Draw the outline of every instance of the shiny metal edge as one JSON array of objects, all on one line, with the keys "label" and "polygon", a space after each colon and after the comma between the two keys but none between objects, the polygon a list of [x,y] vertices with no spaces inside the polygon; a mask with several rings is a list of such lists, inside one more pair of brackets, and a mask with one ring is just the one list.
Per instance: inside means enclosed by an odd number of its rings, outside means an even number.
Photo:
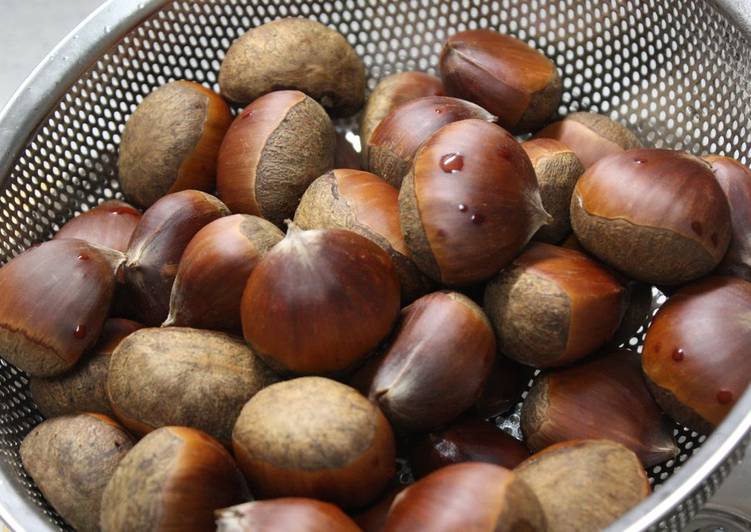
[{"label": "shiny metal edge", "polygon": [[751,41],[751,1],[747,0],[710,0],[710,3],[715,5],[721,11],[731,20],[736,27],[742,31],[747,40]]}]

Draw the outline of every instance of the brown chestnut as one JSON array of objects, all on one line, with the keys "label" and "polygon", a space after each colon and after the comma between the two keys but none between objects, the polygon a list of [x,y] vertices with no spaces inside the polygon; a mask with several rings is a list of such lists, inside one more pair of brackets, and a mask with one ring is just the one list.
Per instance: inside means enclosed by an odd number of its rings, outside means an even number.
[{"label": "brown chestnut", "polygon": [[552,217],[552,221],[539,229],[532,238],[536,240],[555,244],[561,241],[565,236],[571,232],[570,217],[570,210],[571,196],[577,180],[584,173],[584,168],[574,152],[564,144],[551,139],[532,139],[521,144],[532,164],[536,175],[544,208]]},{"label": "brown chestnut", "polygon": [[437,292],[420,298],[402,311],[401,323],[386,353],[379,362],[370,384],[369,397],[380,406],[393,425],[411,431],[430,430],[451,421],[472,405],[478,398],[490,371],[495,354],[495,339],[489,322],[481,308],[464,295],[454,292]]},{"label": "brown chestnut", "polygon": [[396,497],[388,516],[383,532],[452,532],[462,530],[477,532],[511,532],[519,530],[543,532],[548,529],[543,511],[532,490],[515,473],[497,465],[470,462],[448,466],[436,471],[408,487]]},{"label": "brown chestnut", "polygon": [[255,216],[238,214],[217,219],[200,229],[190,241],[180,259],[171,293],[169,313],[163,326],[184,326],[233,332],[241,330],[240,303],[248,277],[262,256],[285,236],[274,224]]},{"label": "brown chestnut", "polygon": [[120,184],[126,197],[139,207],[149,207],[164,195],[188,189],[210,191],[214,188],[219,147],[232,119],[229,107],[219,95],[195,82],[181,80],[171,82],[157,89],[143,99],[127,122],[120,143],[118,164]]},{"label": "brown chestnut", "polygon": [[731,235],[730,214],[727,200],[708,163],[687,153],[658,149],[639,149],[613,154],[602,159],[586,171],[576,184],[571,205],[572,227],[581,245],[598,258],[636,280],[657,285],[678,285],[702,276],[715,268],[726,252]]},{"label": "brown chestnut", "polygon": [[82,532],[94,532],[99,530],[98,522],[102,494],[117,465],[133,446],[134,441],[122,427],[106,416],[86,413],[74,416],[65,416],[47,420],[38,425],[24,438],[19,451],[24,468],[52,507],[75,529]]},{"label": "brown chestnut", "polygon": [[436,470],[455,463],[472,462],[490,463],[512,469],[529,457],[529,453],[523,444],[491,423],[474,417],[467,417],[444,429],[419,436],[413,443],[410,452],[410,463],[412,471],[418,479]]},{"label": "brown chestnut", "polygon": [[262,388],[276,381],[276,377],[253,353],[241,339],[219,332],[177,327],[142,329],[131,334],[121,342],[112,354],[107,381],[107,392],[116,416],[130,429],[138,434],[145,434],[161,426],[176,425],[198,428],[229,447],[233,425],[245,403]]},{"label": "brown chestnut", "polygon": [[359,132],[364,155],[372,133],[382,119],[397,107],[411,100],[423,97],[443,95],[443,87],[441,81],[436,77],[419,71],[408,71],[396,73],[381,79],[369,96],[360,118],[360,125]]},{"label": "brown chestnut", "polygon": [[291,497],[262,501],[255,501],[217,511],[217,532],[276,532],[285,530],[299,532],[362,532],[352,519],[345,514],[335,505],[312,499]]},{"label": "brown chestnut", "polygon": [[79,239],[61,239],[47,242],[32,248],[17,256],[0,269],[0,352],[5,360],[34,377],[49,377],[59,375],[73,367],[84,352],[96,342],[108,313],[113,297],[115,285],[115,271],[121,267],[124,258],[121,253],[93,246]]},{"label": "brown chestnut", "polygon": [[590,354],[610,339],[620,323],[627,302],[626,291],[613,274],[581,252],[542,243],[534,243],[507,268],[499,273],[486,287],[484,307],[496,333],[500,351],[512,359],[538,368],[564,365]]},{"label": "brown chestnut", "polygon": [[647,332],[642,357],[643,369],[657,402],[673,419],[701,433],[709,433],[721,422],[751,382],[751,360],[748,356],[748,347],[751,340],[751,322],[747,319],[751,312],[751,283],[736,277],[710,277],[686,286],[675,293],[659,310]]},{"label": "brown chestnut", "polygon": [[300,91],[275,91],[259,98],[245,108],[234,120],[225,137],[220,150],[217,174],[217,192],[233,212],[262,216],[280,227],[286,218],[292,217],[302,194],[313,180],[333,167],[336,141],[334,128],[329,117],[319,104]]},{"label": "brown chestnut", "polygon": [[535,134],[535,138],[548,138],[558,140],[571,148],[577,156],[585,168],[589,168],[600,159],[606,156],[624,151],[643,147],[641,143],[631,130],[617,122],[601,114],[586,112],[576,112],[568,115],[562,120],[550,124]]},{"label": "brown chestnut", "polygon": [[431,136],[417,152],[412,168],[405,179],[399,195],[401,223],[406,243],[418,267],[432,278],[448,285],[467,285],[487,279],[511,262],[538,229],[552,219],[543,207],[533,167],[524,151],[510,134],[498,126],[474,118],[448,124]]},{"label": "brown chestnut", "polygon": [[185,190],[162,197],[145,212],[134,232],[129,245],[124,271],[126,303],[138,319],[146,325],[160,325],[168,316],[171,291],[181,256],[195,234],[208,223],[229,214],[227,207],[214,196],[195,190]]},{"label": "brown chestnut", "polygon": [[395,444],[392,430],[381,411],[355,390],[335,381],[318,377],[303,377],[271,385],[257,393],[243,408],[233,431],[233,447],[239,463],[250,483],[255,495],[266,498],[293,496],[310,497],[331,502],[347,508],[366,505],[378,496],[395,473]]},{"label": "brown chestnut", "polygon": [[334,168],[359,170],[361,167],[361,159],[359,153],[347,139],[345,136],[338,132],[336,134],[336,142],[334,158]]},{"label": "brown chestnut", "polygon": [[734,159],[713,155],[703,157],[712,166],[712,170],[729,203],[731,220],[731,237],[728,249],[716,272],[720,274],[735,275],[751,282],[751,231],[749,231],[749,220],[751,220],[751,170]]},{"label": "brown chestnut", "polygon": [[362,62],[344,36],[335,30],[315,21],[304,18],[281,18],[251,29],[234,41],[223,59],[218,80],[222,95],[230,101],[244,105],[272,91],[282,88],[296,89],[305,93],[318,102],[335,117],[349,116],[358,111],[364,102],[365,84],[365,70]]},{"label": "brown chestnut", "polygon": [[620,444],[606,440],[577,440],[556,444],[532,456],[513,471],[523,480],[537,497],[547,519],[549,532],[597,532],[607,527],[640,502],[648,497],[651,491],[649,481],[640,461],[634,453]]},{"label": "brown chestnut", "polygon": [[419,270],[411,258],[402,234],[399,216],[398,191],[378,176],[364,171],[344,170],[333,170],[316,179],[305,192],[296,211],[294,221],[302,229],[342,228],[353,231],[375,242],[389,254],[395,266],[400,283],[403,305],[430,291],[435,284]]},{"label": "brown chestnut", "polygon": [[119,464],[104,490],[101,505],[100,524],[102,532],[141,532],[170,530],[215,531],[214,511],[246,501],[249,497],[247,486],[232,456],[219,442],[199,430],[183,427],[163,427],[151,433],[138,442]]},{"label": "brown chestnut", "polygon": [[125,319],[111,318],[105,322],[96,345],[69,371],[57,377],[49,378],[31,377],[29,384],[30,392],[41,413],[47,418],[70,414],[89,412],[99,413],[114,417],[106,390],[106,384],[111,354],[123,339],[133,332],[141,328],[141,324]]},{"label": "brown chestnut", "polygon": [[418,98],[407,102],[395,108],[375,127],[367,145],[365,165],[370,171],[378,175],[397,188],[401,186],[404,177],[408,172],[418,149],[431,135],[447,124],[461,120],[474,118],[488,122],[494,122],[496,118],[481,107],[473,103],[455,98],[440,96]]},{"label": "brown chestnut", "polygon": [[68,221],[55,235],[53,239],[70,238],[76,238],[87,241],[92,244],[112,249],[122,252],[126,251],[133,232],[141,217],[141,212],[123,201],[111,200],[106,201]]},{"label": "brown chestnut", "polygon": [[478,29],[456,33],[447,39],[440,57],[440,69],[442,81],[448,94],[475,102],[497,116],[499,125],[516,133],[521,133],[535,130],[542,126],[557,110],[562,91],[561,80],[555,64],[541,53],[516,38],[485,29]]},{"label": "brown chestnut", "polygon": [[249,277],[241,302],[241,313],[244,336],[256,352],[275,370],[303,373],[330,373],[348,369],[375,348],[389,333],[399,313],[400,291],[396,271],[389,255],[373,242],[351,231],[341,229],[303,230],[291,223],[286,237],[262,258]]},{"label": "brown chestnut", "polygon": [[678,449],[673,439],[672,429],[650,394],[643,376],[639,355],[626,349],[613,352],[608,352],[574,366],[543,374],[538,376],[523,405],[521,413],[521,426],[527,447],[533,452],[538,452],[553,444],[573,439],[607,439],[620,443],[635,452],[645,466],[649,467],[676,457]]},{"label": "brown chestnut", "polygon": [[480,396],[475,404],[476,413],[484,418],[491,418],[506,413],[520,401],[522,394],[527,388],[528,384],[534,373],[534,369],[528,366],[523,365],[500,354],[495,359],[489,375]]}]

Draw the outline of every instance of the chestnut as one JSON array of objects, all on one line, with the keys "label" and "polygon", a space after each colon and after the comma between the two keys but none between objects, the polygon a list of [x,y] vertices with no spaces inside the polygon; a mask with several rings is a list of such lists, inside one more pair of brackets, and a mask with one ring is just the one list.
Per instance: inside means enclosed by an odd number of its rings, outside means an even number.
[{"label": "chestnut", "polygon": [[410,486],[396,497],[388,516],[383,532],[448,532],[462,530],[482,532],[526,530],[532,532],[549,530],[540,504],[531,489],[515,473],[497,465],[470,462],[451,465],[434,472]]},{"label": "chestnut", "polygon": [[230,445],[232,429],[243,406],[258,391],[277,380],[271,372],[253,353],[241,339],[219,332],[177,327],[142,329],[131,334],[118,345],[111,357],[107,381],[107,392],[114,411],[123,424],[137,434],[145,434],[159,427],[171,425],[188,426],[202,430],[226,445]]},{"label": "chestnut", "polygon": [[613,154],[600,160],[586,171],[576,184],[571,203],[571,220],[575,234],[582,246],[598,258],[635,280],[658,285],[677,285],[705,275],[717,266],[726,252],[731,235],[730,214],[727,200],[708,163],[687,153],[658,149],[639,149]]},{"label": "chestnut", "polygon": [[564,144],[552,139],[534,139],[521,143],[522,147],[530,159],[536,175],[544,208],[552,216],[552,221],[538,230],[533,237],[534,240],[555,244],[561,241],[565,236],[571,232],[570,217],[569,213],[572,193],[577,180],[584,173],[584,168],[575,153]]},{"label": "chestnut", "polygon": [[330,373],[348,369],[374,349],[389,333],[399,313],[400,291],[396,271],[389,255],[373,242],[351,231],[341,229],[303,230],[290,223],[286,237],[262,258],[251,273],[242,297],[241,312],[244,337],[258,354],[273,368],[281,372],[314,373]]},{"label": "chestnut", "polygon": [[341,133],[337,132],[336,135],[334,161],[334,168],[359,170],[361,167],[361,161],[359,152],[355,150],[352,144]]},{"label": "chestnut", "polygon": [[606,528],[629,510],[648,497],[651,491],[646,473],[636,455],[621,444],[606,440],[576,440],[556,444],[529,458],[513,471],[525,482],[536,496],[547,520],[549,532],[595,532]]},{"label": "chestnut", "polygon": [[274,384],[260,391],[244,407],[233,430],[233,447],[239,463],[249,481],[254,494],[263,498],[295,496],[316,498],[348,508],[364,506],[376,498],[395,474],[395,444],[392,429],[380,410],[354,389],[335,381],[319,377],[303,377]]},{"label": "chestnut", "polygon": [[387,489],[383,495],[367,508],[354,514],[352,517],[356,524],[361,528],[363,532],[382,532],[384,528],[389,511],[392,504],[397,495],[408,486],[402,484],[395,480],[391,482],[391,487]]},{"label": "chestnut", "polygon": [[230,126],[220,149],[217,176],[217,190],[219,196],[233,212],[262,216],[280,227],[286,218],[291,218],[302,194],[314,179],[333,167],[336,141],[334,128],[329,117],[321,106],[302,92],[285,90],[273,92],[259,98],[242,110]]},{"label": "chestnut", "polygon": [[404,177],[408,172],[418,148],[434,133],[447,124],[461,120],[474,118],[488,122],[494,122],[496,118],[481,107],[473,103],[455,98],[440,96],[430,96],[411,100],[395,108],[378,123],[368,141],[365,162],[366,168],[384,179],[398,189],[401,185]]},{"label": "chestnut", "polygon": [[351,116],[362,107],[365,96],[365,68],[357,54],[342,34],[318,22],[304,18],[281,18],[251,29],[234,41],[223,59],[218,80],[222,95],[232,102],[244,105],[282,87],[302,91],[318,102],[335,117]]},{"label": "chestnut", "polygon": [[171,292],[169,314],[162,326],[185,326],[205,329],[224,330],[232,332],[241,330],[240,303],[248,277],[262,256],[285,236],[276,226],[266,220],[250,215],[237,214],[217,219],[201,228],[190,241],[180,259]]},{"label": "chestnut", "polygon": [[98,521],[102,494],[107,483],[119,462],[132,448],[134,441],[122,427],[106,416],[86,413],[74,416],[64,416],[44,421],[27,434],[21,444],[19,451],[24,468],[51,506],[75,529],[82,532],[94,532],[99,530]]},{"label": "chestnut", "polygon": [[672,425],[667,422],[651,395],[644,379],[638,354],[627,349],[613,352],[606,352],[594,359],[585,361],[577,365],[543,374],[537,377],[522,407],[521,424],[525,442],[530,451],[537,452],[555,443],[577,439],[607,439],[620,443],[634,452],[647,468],[675,457],[679,452],[672,435]]},{"label": "chestnut", "polygon": [[115,285],[115,271],[120,268],[124,259],[123,254],[93,246],[79,239],[61,239],[47,242],[32,248],[17,256],[0,269],[0,352],[5,360],[34,377],[50,377],[59,375],[73,367],[85,351],[96,343],[112,302]]},{"label": "chestnut", "polygon": [[539,368],[565,365],[590,354],[610,339],[619,325],[627,302],[626,291],[613,274],[581,252],[542,243],[534,243],[507,268],[499,273],[486,287],[484,307],[496,333],[500,351],[509,357],[524,364]]},{"label": "chestnut", "polygon": [[69,238],[76,238],[87,241],[92,244],[112,249],[122,252],[126,251],[133,232],[141,217],[141,213],[129,204],[116,200],[109,200],[71,219],[55,234],[54,239]]},{"label": "chestnut", "polygon": [[441,82],[437,77],[423,72],[413,71],[406,71],[393,74],[381,79],[369,96],[359,121],[359,132],[364,155],[372,133],[382,119],[397,107],[411,100],[423,97],[443,95],[443,87]]},{"label": "chestnut", "polygon": [[351,170],[333,170],[316,179],[305,192],[296,211],[294,221],[302,229],[342,228],[353,231],[375,242],[390,255],[399,277],[403,304],[407,304],[432,289],[435,284],[419,270],[411,258],[402,234],[399,215],[398,191],[381,178],[368,172]]},{"label": "chestnut", "polygon": [[471,407],[479,396],[490,371],[495,355],[495,339],[489,322],[481,308],[464,295],[454,292],[437,292],[420,298],[402,311],[401,322],[386,353],[378,362],[369,389],[369,398],[381,407],[394,426],[410,431],[430,430],[449,422]]},{"label": "chestnut", "polygon": [[642,326],[646,327],[647,321],[651,314],[653,298],[652,290],[652,286],[648,284],[631,281],[626,281],[625,285],[628,295],[628,303],[620,324],[608,345],[615,347],[625,344],[633,337],[634,337]]},{"label": "chestnut", "polygon": [[361,530],[350,517],[345,514],[335,505],[312,499],[289,497],[263,501],[255,501],[217,511],[217,532],[275,532],[285,530],[293,530],[297,532],[361,532]]},{"label": "chestnut", "polygon": [[120,184],[127,199],[140,207],[149,207],[164,195],[188,189],[210,191],[214,188],[219,147],[232,119],[229,107],[219,95],[195,82],[180,80],[171,82],[157,89],[143,99],[126,123],[119,149],[118,167]]},{"label": "chestnut", "polygon": [[739,278],[718,276],[704,279],[681,288],[660,308],[646,334],[642,358],[643,369],[657,402],[667,414],[680,423],[704,434],[710,433],[726,416],[751,382],[751,360],[748,356],[748,346],[751,341],[751,324],[747,318],[751,312],[751,283]]},{"label": "chestnut", "polygon": [[417,478],[423,477],[436,470],[455,463],[472,462],[492,463],[511,470],[529,457],[529,453],[523,444],[491,423],[474,417],[467,417],[444,429],[421,435],[412,443],[410,454],[410,463],[412,471]]},{"label": "chestnut", "polygon": [[477,414],[484,418],[490,418],[506,413],[520,401],[522,396],[534,374],[534,369],[510,359],[503,355],[495,356],[493,365],[479,398],[475,403],[474,407]]},{"label": "chestnut", "polygon": [[401,223],[406,243],[418,267],[432,278],[446,285],[466,285],[485,280],[510,263],[537,230],[552,219],[543,207],[533,167],[524,151],[510,134],[498,126],[476,119],[467,119],[446,125],[427,139],[415,156],[412,168],[404,180],[399,197]]},{"label": "chestnut", "polygon": [[568,115],[561,120],[548,125],[536,133],[534,138],[546,138],[558,140],[571,148],[584,166],[584,168],[588,168],[602,158],[609,155],[632,149],[641,148],[642,144],[631,130],[606,116],[600,114],[588,112],[576,112]]},{"label": "chestnut", "polygon": [[440,57],[440,68],[441,78],[448,94],[475,102],[497,116],[499,125],[515,133],[522,133],[539,129],[556,111],[561,99],[562,89],[561,80],[555,64],[541,53],[516,38],[485,29],[477,29],[456,33],[447,39]]},{"label": "chestnut", "polygon": [[28,383],[32,398],[43,415],[49,418],[69,414],[92,412],[114,417],[106,390],[106,384],[111,354],[123,339],[133,332],[141,328],[141,324],[125,319],[111,318],[105,322],[96,345],[69,371],[57,377],[43,378],[32,377]]},{"label": "chestnut", "polygon": [[129,244],[124,272],[125,292],[126,303],[139,321],[147,325],[160,325],[168,316],[171,291],[181,256],[195,234],[208,223],[229,214],[227,207],[214,196],[195,190],[185,190],[162,197],[145,212],[134,232]]},{"label": "chestnut", "polygon": [[713,155],[703,157],[711,166],[715,176],[729,202],[731,221],[731,238],[727,252],[715,273],[737,276],[751,282],[751,234],[748,223],[751,218],[751,170],[734,159]]},{"label": "chestnut", "polygon": [[155,530],[215,531],[213,511],[244,502],[249,498],[247,486],[232,456],[219,442],[199,430],[183,427],[163,427],[142,438],[117,466],[104,491],[101,503],[100,525],[103,532],[145,532]]}]

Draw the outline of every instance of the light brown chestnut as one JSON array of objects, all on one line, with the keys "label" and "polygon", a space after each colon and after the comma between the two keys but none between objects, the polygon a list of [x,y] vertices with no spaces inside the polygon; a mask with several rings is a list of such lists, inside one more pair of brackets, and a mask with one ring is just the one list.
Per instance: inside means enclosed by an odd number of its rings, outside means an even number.
[{"label": "light brown chestnut", "polygon": [[332,373],[350,368],[374,349],[389,333],[399,313],[400,291],[396,271],[389,255],[373,242],[351,231],[341,229],[303,230],[291,223],[286,237],[262,258],[249,277],[241,302],[241,313],[244,337],[253,348],[272,368],[281,372],[312,373]]},{"label": "light brown chestnut", "polygon": [[511,262],[538,229],[552,219],[543,207],[533,167],[524,151],[510,134],[498,126],[474,118],[448,124],[431,136],[417,152],[412,168],[405,179],[399,196],[402,231],[413,259],[421,270],[435,280],[448,285],[467,285],[487,279]]},{"label": "light brown chestnut", "polygon": [[731,229],[728,202],[708,163],[687,153],[657,149],[638,149],[614,154],[600,160],[579,179],[572,196],[571,211],[572,227],[581,245],[598,258],[635,280],[658,285],[678,285],[707,274],[722,260],[730,242]]},{"label": "light brown chestnut", "polygon": [[217,532],[274,532],[286,530],[300,532],[362,532],[355,522],[334,505],[313,499],[289,497],[263,501],[255,501],[217,511]]},{"label": "light brown chestnut", "polygon": [[454,292],[437,292],[420,298],[402,311],[401,322],[387,351],[378,363],[369,390],[369,398],[377,403],[395,426],[410,431],[429,430],[450,422],[470,407],[479,397],[492,366],[496,346],[492,328],[481,308],[464,295]]},{"label": "light brown chestnut", "polygon": [[530,159],[536,175],[544,208],[551,215],[553,220],[539,229],[534,236],[534,240],[555,244],[563,240],[565,236],[571,232],[570,217],[570,209],[571,197],[577,180],[584,173],[584,168],[575,153],[564,144],[552,139],[533,139],[520,144]]},{"label": "light brown chestnut", "polygon": [[643,147],[641,143],[631,130],[617,122],[601,114],[586,112],[576,112],[568,115],[561,120],[550,124],[535,134],[535,138],[548,138],[558,140],[571,148],[577,156],[585,168],[589,168],[600,159],[606,156],[624,151]]},{"label": "light brown chestnut", "polygon": [[495,359],[489,375],[480,396],[475,404],[475,410],[480,417],[487,418],[494,417],[506,413],[520,401],[522,394],[527,388],[528,384],[534,373],[534,369],[528,366],[523,365],[503,355],[498,355]]},{"label": "light brown chestnut", "polygon": [[342,228],[353,231],[375,242],[389,254],[396,269],[400,282],[403,305],[430,291],[435,284],[419,270],[411,258],[402,234],[399,215],[398,191],[381,178],[368,172],[351,170],[333,170],[316,179],[305,192],[296,211],[294,221],[302,229]]},{"label": "light brown chestnut", "polygon": [[234,120],[225,137],[220,150],[217,177],[217,190],[219,196],[233,212],[262,216],[280,227],[287,218],[292,217],[302,194],[313,180],[333,167],[336,143],[335,130],[327,114],[319,104],[301,92],[285,90],[273,92],[259,98],[245,108]]},{"label": "light brown chestnut", "polygon": [[440,57],[440,69],[442,81],[448,94],[475,102],[497,116],[500,125],[516,133],[521,133],[535,130],[542,126],[556,111],[561,98],[561,80],[555,64],[541,53],[516,38],[485,29],[478,29],[456,33],[447,39]]},{"label": "light brown chestnut", "polygon": [[236,332],[241,331],[240,302],[248,277],[262,256],[283,238],[284,234],[270,222],[255,216],[238,214],[217,219],[200,229],[190,241],[180,259],[171,293],[169,313],[162,326],[182,326]]},{"label": "light brown chestnut", "polygon": [[76,238],[87,241],[92,244],[112,249],[122,252],[126,251],[133,232],[141,217],[141,212],[123,201],[109,200],[75,217],[66,223],[56,234],[54,239],[69,238]]},{"label": "light brown chestnut", "polygon": [[638,353],[626,350],[605,353],[574,366],[542,374],[536,380],[523,405],[521,413],[521,426],[527,447],[533,452],[538,452],[553,444],[576,439],[607,439],[620,443],[636,453],[646,468],[676,457],[678,450],[672,434],[672,426],[665,418],[650,394],[643,376]]},{"label": "light brown chestnut", "polygon": [[217,156],[222,139],[232,120],[230,109],[219,95],[195,82],[181,80],[171,82],[155,90],[142,101],[126,123],[119,149],[118,169],[120,185],[127,199],[140,207],[149,207],[164,195],[188,189],[211,191],[215,184]]},{"label": "light brown chestnut", "polygon": [[270,385],[255,395],[244,407],[233,430],[233,447],[239,463],[248,479],[254,494],[264,498],[296,496],[320,499],[348,508],[364,506],[376,498],[395,474],[395,444],[392,429],[380,410],[354,389],[332,380],[318,377],[303,377]]},{"label": "light brown chestnut", "polygon": [[214,511],[244,502],[249,498],[247,486],[232,456],[219,442],[199,430],[183,427],[163,427],[151,433],[138,442],[119,464],[104,490],[101,505],[100,524],[102,532],[141,532],[179,530],[215,531]]},{"label": "light brown chestnut", "polygon": [[634,453],[620,444],[606,440],[576,440],[556,444],[532,456],[513,471],[523,480],[537,497],[547,519],[549,532],[597,532],[607,527],[640,502],[648,497],[651,491],[649,481],[640,461]]},{"label": "light brown chestnut", "polygon": [[714,155],[703,157],[712,167],[715,177],[726,196],[730,207],[731,225],[731,237],[728,249],[716,272],[720,274],[735,275],[751,282],[751,232],[748,227],[751,219],[751,170],[736,160],[731,158]]},{"label": "light brown chestnut", "polygon": [[130,335],[120,343],[112,354],[107,381],[108,395],[117,418],[136,434],[145,434],[159,427],[172,425],[193,427],[204,431],[229,447],[233,425],[245,403],[261,389],[276,381],[276,377],[253,353],[241,339],[219,332],[177,327],[142,329]]},{"label": "light brown chestnut", "polygon": [[334,158],[334,168],[359,170],[361,167],[361,161],[360,154],[342,133],[336,132],[336,144]]},{"label": "light brown chestnut", "polygon": [[365,95],[365,69],[361,60],[342,34],[318,22],[304,18],[281,18],[251,29],[234,41],[223,59],[218,80],[222,95],[230,101],[244,105],[272,91],[282,88],[296,89],[305,93],[318,102],[334,116],[340,117],[353,115],[362,107]]},{"label": "light brown chestnut", "polygon": [[423,97],[443,95],[443,87],[441,81],[436,77],[419,71],[407,71],[393,74],[381,79],[369,96],[360,118],[360,126],[359,131],[364,157],[366,154],[365,150],[373,131],[381,121],[386,116],[397,107],[411,100]]},{"label": "light brown chestnut", "polygon": [[509,357],[522,363],[539,368],[565,365],[590,354],[610,339],[619,325],[627,303],[626,290],[609,271],[580,252],[543,243],[534,243],[508,267],[499,273],[486,287],[484,308],[495,330],[500,351]]},{"label": "light brown chestnut", "polygon": [[134,232],[127,251],[127,261],[124,267],[125,302],[139,321],[147,325],[160,325],[168,315],[172,288],[181,256],[195,234],[208,223],[229,214],[227,207],[214,196],[195,190],[186,190],[164,196],[146,211]]},{"label": "light brown chestnut", "polygon": [[59,375],[73,367],[84,352],[96,342],[108,313],[113,297],[115,285],[115,273],[122,265],[124,257],[121,253],[93,246],[79,239],[61,239],[47,242],[32,248],[17,256],[0,269],[0,352],[5,360],[34,377],[49,377]]},{"label": "light brown chestnut", "polygon": [[41,413],[47,418],[70,414],[92,412],[114,417],[106,390],[106,383],[111,354],[123,339],[133,332],[141,328],[141,324],[126,319],[110,318],[104,324],[96,345],[69,371],[57,377],[49,378],[31,378],[29,384],[31,394]]},{"label": "light brown chestnut", "polygon": [[408,172],[418,149],[431,135],[447,124],[461,120],[473,118],[493,123],[497,118],[481,107],[468,101],[442,96],[431,96],[411,100],[395,108],[378,123],[368,142],[365,163],[367,169],[378,175],[397,188],[401,186],[404,177]]},{"label": "light brown chestnut", "polygon": [[24,439],[19,450],[24,468],[52,507],[75,529],[82,532],[94,532],[99,530],[98,521],[102,493],[119,462],[132,448],[134,441],[123,428],[106,416],[86,413],[74,416],[65,416],[47,420],[35,427]]},{"label": "light brown chestnut", "polygon": [[384,532],[410,532],[418,530],[425,532],[450,532],[460,530],[475,532],[510,532],[520,530],[541,532],[547,530],[546,520],[539,502],[530,488],[515,473],[497,465],[470,462],[448,466],[436,471],[407,488],[396,497],[388,516]]},{"label": "light brown chestnut", "polygon": [[708,434],[723,420],[751,382],[751,360],[748,356],[748,346],[751,341],[751,283],[736,277],[709,277],[686,286],[677,292],[659,310],[646,334],[642,359],[643,369],[657,402],[673,419],[699,432]]}]

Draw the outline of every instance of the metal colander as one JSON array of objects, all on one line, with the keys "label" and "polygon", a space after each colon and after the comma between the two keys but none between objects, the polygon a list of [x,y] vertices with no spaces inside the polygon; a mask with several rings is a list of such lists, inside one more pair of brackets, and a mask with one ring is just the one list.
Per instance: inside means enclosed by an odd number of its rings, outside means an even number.
[{"label": "metal colander", "polygon": [[[245,30],[282,16],[312,17],[341,31],[363,59],[368,70],[370,90],[385,75],[404,70],[434,71],[443,40],[452,32],[475,28],[490,28],[519,37],[554,59],[562,74],[564,89],[560,115],[583,109],[603,113],[628,125],[646,145],[733,156],[748,165],[751,99],[751,2],[736,0],[709,2],[698,0],[497,0],[493,1],[439,0],[232,1],[111,0],[85,21],[43,61],[0,115],[0,264],[37,242],[50,238],[66,220],[104,200],[121,197],[116,174],[117,148],[126,119],[146,94],[172,79],[191,79],[217,89],[217,75],[225,49]],[[682,529],[741,459],[751,430],[751,390],[744,395],[726,421],[708,439],[678,425],[675,429],[681,452],[677,458],[649,470],[656,493],[612,526],[616,529]],[[25,434],[42,419],[29,395],[25,375],[0,359],[0,486],[0,518],[15,529],[33,531],[66,527],[47,504],[21,467],[17,448]],[[518,435],[518,411],[496,422],[503,428]],[[337,122],[340,131],[356,133],[354,120]],[[641,350],[644,328],[629,344]]]}]

